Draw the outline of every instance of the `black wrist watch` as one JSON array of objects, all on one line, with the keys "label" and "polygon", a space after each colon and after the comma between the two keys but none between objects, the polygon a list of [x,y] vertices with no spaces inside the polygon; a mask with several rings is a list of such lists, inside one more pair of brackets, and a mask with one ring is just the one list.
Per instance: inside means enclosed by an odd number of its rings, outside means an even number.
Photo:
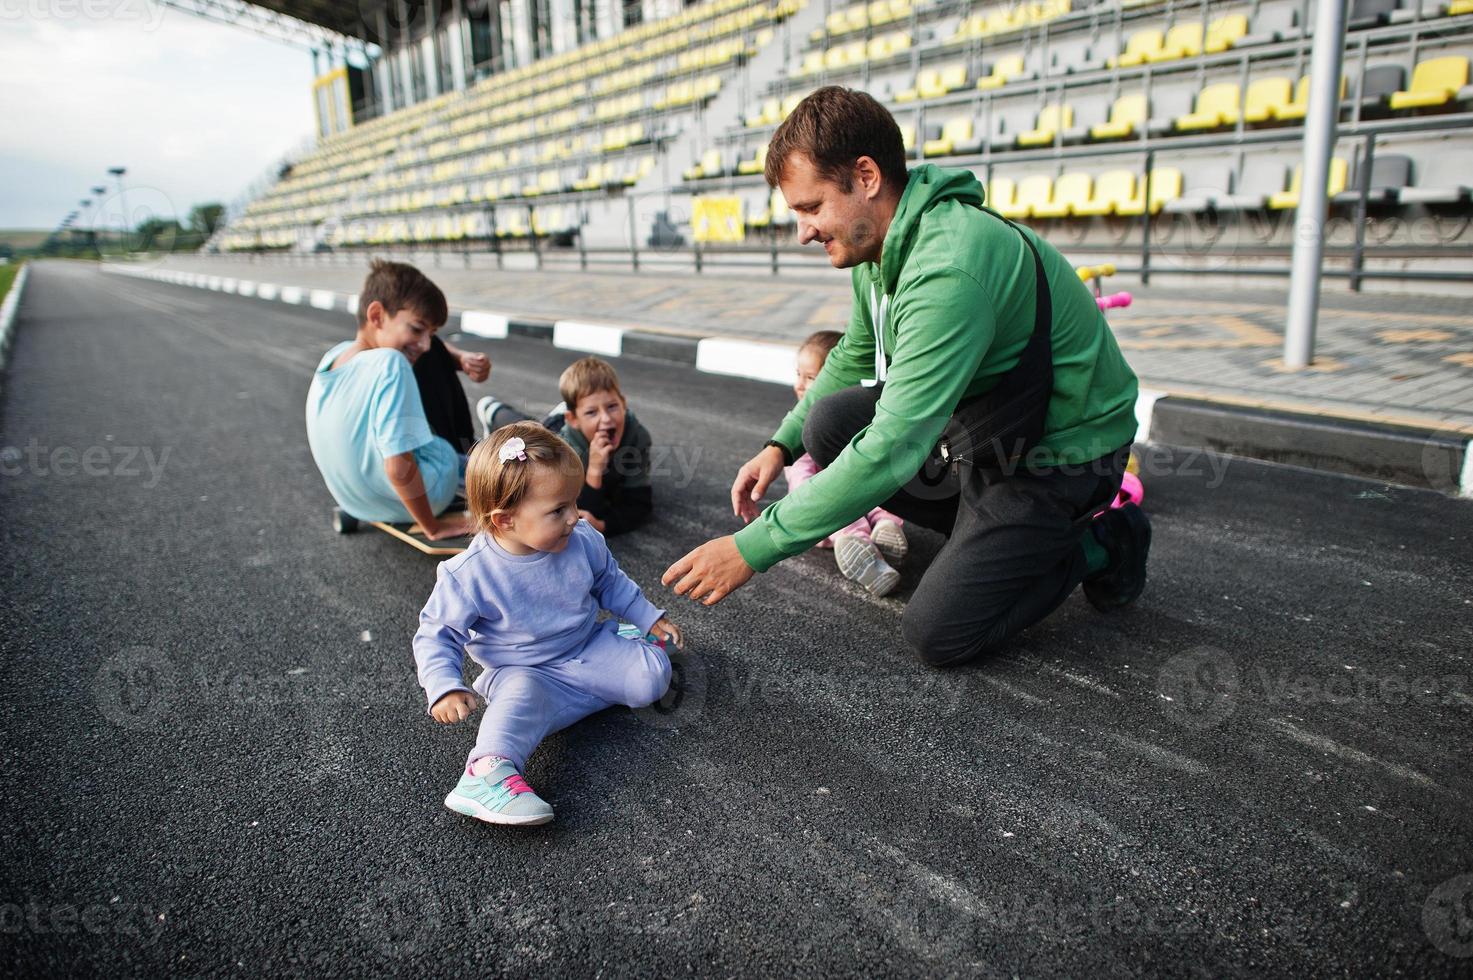
[{"label": "black wrist watch", "polygon": [[764,443],[764,448],[769,447],[775,447],[779,449],[783,456],[785,466],[791,466],[794,462],[794,458],[792,452],[783,444],[775,440],[769,440]]}]

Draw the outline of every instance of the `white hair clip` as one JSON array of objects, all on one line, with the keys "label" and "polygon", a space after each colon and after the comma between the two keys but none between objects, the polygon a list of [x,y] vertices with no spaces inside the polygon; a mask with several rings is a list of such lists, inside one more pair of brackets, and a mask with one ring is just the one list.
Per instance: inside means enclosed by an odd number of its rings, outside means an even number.
[{"label": "white hair clip", "polygon": [[514,437],[507,440],[499,449],[499,460],[504,463],[514,460],[527,461],[526,446],[524,440],[519,437]]}]

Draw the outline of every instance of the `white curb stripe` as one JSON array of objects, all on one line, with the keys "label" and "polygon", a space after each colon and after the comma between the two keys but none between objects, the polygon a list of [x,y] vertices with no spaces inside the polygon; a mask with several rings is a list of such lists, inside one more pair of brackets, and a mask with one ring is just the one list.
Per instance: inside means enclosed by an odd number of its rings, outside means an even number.
[{"label": "white curb stripe", "polygon": [[698,341],[696,369],[705,372],[779,383],[791,383],[796,375],[796,345],[718,338],[708,338]]},{"label": "white curb stripe", "polygon": [[8,359],[8,352],[12,342],[21,294],[25,286],[30,268],[28,264],[22,266],[16,275],[3,302],[0,302],[0,367],[4,367]]},{"label": "white curb stripe", "polygon": [[489,339],[506,339],[509,334],[509,320],[508,316],[482,311],[468,310],[461,313],[461,332]]},{"label": "white curb stripe", "polygon": [[250,280],[239,280],[237,287],[237,294],[244,297],[251,297],[256,295],[257,283]]},{"label": "white curb stripe", "polygon": [[208,277],[206,284],[208,289],[215,291],[220,291],[222,287],[222,278],[217,276]]},{"label": "white curb stripe", "polygon": [[266,300],[274,300],[278,297],[280,290],[278,285],[271,283],[258,283],[255,294],[258,298]]},{"label": "white curb stripe", "polygon": [[347,299],[347,312],[352,315],[356,316],[358,312],[359,294],[350,294]]},{"label": "white curb stripe", "polygon": [[281,302],[296,305],[300,305],[303,301],[304,296],[303,291],[300,287],[290,286],[283,286],[280,291],[279,298]]},{"label": "white curb stripe", "polygon": [[237,287],[237,280],[234,278],[226,277],[221,279],[221,291],[228,294],[235,294]]},{"label": "white curb stripe", "polygon": [[1153,412],[1155,403],[1167,393],[1150,389],[1141,388],[1138,392],[1138,396],[1135,407],[1135,413],[1139,427],[1134,441],[1144,444],[1150,440]]},{"label": "white curb stripe", "polygon": [[1460,479],[1459,496],[1469,499],[1473,499],[1473,440],[1469,440],[1465,447],[1463,464]]},{"label": "white curb stripe", "polygon": [[622,354],[622,338],[626,328],[607,325],[564,320],[554,323],[553,342],[556,347],[616,357]]},{"label": "white curb stripe", "polygon": [[335,303],[335,293],[330,290],[313,289],[309,295],[309,302],[312,307],[323,310],[333,310]]}]

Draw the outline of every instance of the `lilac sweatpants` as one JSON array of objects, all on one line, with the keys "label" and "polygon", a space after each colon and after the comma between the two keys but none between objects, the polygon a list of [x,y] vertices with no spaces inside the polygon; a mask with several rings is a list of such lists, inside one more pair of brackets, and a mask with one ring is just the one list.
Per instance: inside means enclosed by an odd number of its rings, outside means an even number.
[{"label": "lilac sweatpants", "polygon": [[616,621],[610,620],[601,625],[583,648],[552,662],[533,666],[501,666],[486,669],[471,686],[487,701],[476,744],[466,763],[493,754],[509,759],[521,772],[528,758],[546,736],[600,710],[616,705],[644,707],[661,699],[670,685],[671,668],[667,653],[649,642],[618,637]]}]

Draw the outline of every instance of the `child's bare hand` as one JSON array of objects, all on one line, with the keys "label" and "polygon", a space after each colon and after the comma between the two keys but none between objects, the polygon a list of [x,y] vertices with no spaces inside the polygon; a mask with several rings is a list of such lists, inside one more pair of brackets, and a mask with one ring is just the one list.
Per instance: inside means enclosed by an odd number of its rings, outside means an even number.
[{"label": "child's bare hand", "polygon": [[585,520],[597,530],[601,533],[605,533],[606,529],[606,523],[597,517],[591,512],[580,508],[579,513],[580,517]]},{"label": "child's bare hand", "polygon": [[487,355],[479,352],[461,351],[459,363],[461,369],[471,381],[478,383],[484,382],[488,379],[491,369],[491,361]]},{"label": "child's bare hand", "polygon": [[454,723],[467,719],[476,709],[476,697],[464,691],[452,691],[441,697],[431,708],[431,716],[438,722],[446,724]]},{"label": "child's bare hand", "polygon": [[595,435],[589,446],[589,468],[602,472],[607,470],[609,459],[615,447],[610,433],[604,430],[599,430]]},{"label": "child's bare hand", "polygon": [[683,634],[678,626],[665,617],[661,617],[651,628],[650,632],[656,636],[662,637],[668,641],[674,642],[678,649],[684,649]]}]

